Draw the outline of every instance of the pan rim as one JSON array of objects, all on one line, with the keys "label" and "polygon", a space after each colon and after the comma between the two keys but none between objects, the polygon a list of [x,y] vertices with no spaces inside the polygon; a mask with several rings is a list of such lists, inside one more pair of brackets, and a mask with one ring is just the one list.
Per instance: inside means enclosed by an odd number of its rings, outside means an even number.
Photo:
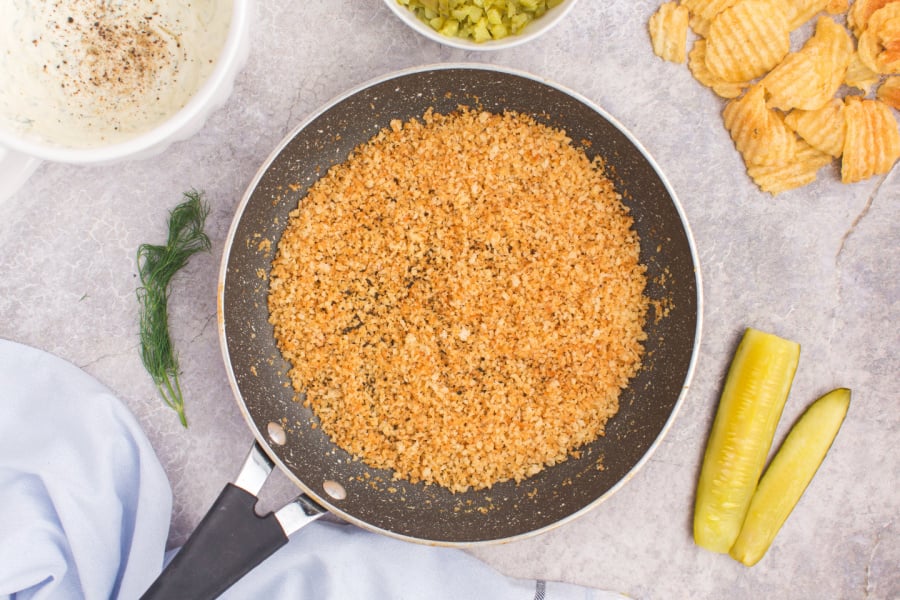
[{"label": "pan rim", "polygon": [[[239,409],[259,446],[300,491],[343,520],[367,530],[410,542],[449,547],[467,548],[496,545],[534,537],[571,522],[597,507],[635,477],[659,447],[678,415],[690,388],[698,359],[701,343],[703,316],[703,293],[700,263],[693,234],[684,209],[673,188],[657,162],[639,140],[619,121],[598,104],[575,91],[546,78],[513,68],[482,63],[454,62],[422,65],[389,72],[368,80],[345,91],[318,107],[286,134],[264,161],[248,184],[235,211],[226,237],[219,269],[217,292],[217,325],[220,347],[228,381]],[[371,87],[399,78],[423,72],[460,69],[496,72],[524,78],[558,90],[590,108],[623,134],[640,153],[659,178],[677,213],[690,251],[695,284],[696,320],[692,350],[681,390],[666,421],[653,441],[638,461],[610,488],[580,509],[542,527],[503,538],[471,541],[448,541],[414,537],[379,527],[343,511],[299,479],[271,448],[265,433],[258,428],[249,412],[237,382],[228,348],[224,310],[225,285],[229,260],[240,221],[249,202],[264,175],[288,144],[302,131],[323,114],[346,99]]]}]

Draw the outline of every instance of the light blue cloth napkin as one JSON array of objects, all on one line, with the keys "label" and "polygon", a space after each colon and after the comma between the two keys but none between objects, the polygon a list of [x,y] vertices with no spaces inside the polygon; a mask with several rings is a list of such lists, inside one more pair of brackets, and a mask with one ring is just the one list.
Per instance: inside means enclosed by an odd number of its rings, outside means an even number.
[{"label": "light blue cloth napkin", "polygon": [[[75,366],[44,352],[0,339],[0,600],[138,599],[163,568],[171,508],[171,489],[155,453],[131,413],[102,385]],[[616,594],[560,583],[507,578],[461,550],[422,546],[367,532],[353,526],[316,522],[300,531],[284,546],[225,593],[227,599],[372,599],[611,600],[623,597]]]},{"label": "light blue cloth napkin", "polygon": [[137,598],[150,585],[161,567],[171,512],[171,493],[167,479],[149,443],[132,415],[107,389],[78,368],[49,354],[15,343],[0,341],[0,566],[0,598],[32,599],[83,598]]}]

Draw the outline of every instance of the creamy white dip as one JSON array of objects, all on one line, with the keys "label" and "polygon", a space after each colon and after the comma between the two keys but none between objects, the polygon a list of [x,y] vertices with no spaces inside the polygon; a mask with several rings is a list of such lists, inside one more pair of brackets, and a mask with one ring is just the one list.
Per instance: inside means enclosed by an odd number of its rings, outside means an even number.
[{"label": "creamy white dip", "polygon": [[0,127],[53,144],[84,148],[124,141],[150,129],[181,109],[209,76],[226,39],[232,11],[232,0],[1,0],[0,5]]}]

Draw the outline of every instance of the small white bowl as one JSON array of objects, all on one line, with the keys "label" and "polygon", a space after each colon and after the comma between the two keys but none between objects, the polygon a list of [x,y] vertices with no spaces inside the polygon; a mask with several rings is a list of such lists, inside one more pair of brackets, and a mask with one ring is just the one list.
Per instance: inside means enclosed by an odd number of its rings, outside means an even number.
[{"label": "small white bowl", "polygon": [[182,108],[150,130],[120,142],[84,148],[69,147],[54,144],[0,128],[0,203],[16,192],[42,161],[82,164],[109,164],[128,159],[146,158],[161,153],[172,143],[186,139],[198,131],[212,112],[223,105],[232,92],[235,78],[246,62],[249,48],[249,31],[253,0],[232,0],[232,13],[227,36],[213,69],[205,81]]},{"label": "small white bowl", "polygon": [[442,35],[416,16],[411,10],[401,5],[395,0],[384,0],[389,9],[406,24],[413,29],[428,38],[439,43],[464,50],[481,51],[501,50],[518,46],[536,38],[551,29],[565,17],[575,5],[577,0],[565,0],[554,8],[548,10],[545,14],[529,23],[520,33],[498,40],[491,40],[483,42],[476,42],[472,40],[458,37],[451,37]]}]

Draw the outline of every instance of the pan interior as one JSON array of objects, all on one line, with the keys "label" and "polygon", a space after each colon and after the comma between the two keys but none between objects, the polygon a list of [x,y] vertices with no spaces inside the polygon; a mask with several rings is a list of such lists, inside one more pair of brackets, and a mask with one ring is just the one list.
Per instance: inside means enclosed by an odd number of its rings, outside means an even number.
[{"label": "pan interior", "polygon": [[[595,503],[627,477],[664,431],[679,401],[690,373],[696,343],[698,312],[697,280],[690,237],[676,203],[652,163],[627,135],[595,108],[556,87],[520,74],[477,67],[445,67],[412,71],[389,77],[340,99],[296,131],[272,159],[246,197],[232,229],[231,247],[223,269],[222,295],[223,333],[234,385],[257,437],[265,442],[269,422],[279,423],[286,433],[284,445],[267,443],[269,452],[307,492],[341,516],[375,530],[416,541],[459,544],[501,540],[526,535],[560,523]],[[648,267],[648,295],[651,299],[643,367],[620,397],[620,412],[607,423],[605,435],[583,449],[578,458],[573,457],[518,484],[506,482],[485,490],[454,494],[442,488],[392,479],[390,472],[371,469],[335,446],[314,424],[314,415],[298,401],[287,377],[289,366],[280,356],[268,318],[267,301],[269,267],[289,215],[309,188],[329,167],[344,161],[354,147],[367,141],[393,119],[420,117],[429,108],[448,114],[461,105],[497,112],[512,110],[532,116],[537,121],[566,130],[573,140],[584,144],[589,158],[600,154],[625,204],[630,207],[641,242],[641,261]],[[338,482],[347,493],[341,500],[328,495],[325,482]]]}]

